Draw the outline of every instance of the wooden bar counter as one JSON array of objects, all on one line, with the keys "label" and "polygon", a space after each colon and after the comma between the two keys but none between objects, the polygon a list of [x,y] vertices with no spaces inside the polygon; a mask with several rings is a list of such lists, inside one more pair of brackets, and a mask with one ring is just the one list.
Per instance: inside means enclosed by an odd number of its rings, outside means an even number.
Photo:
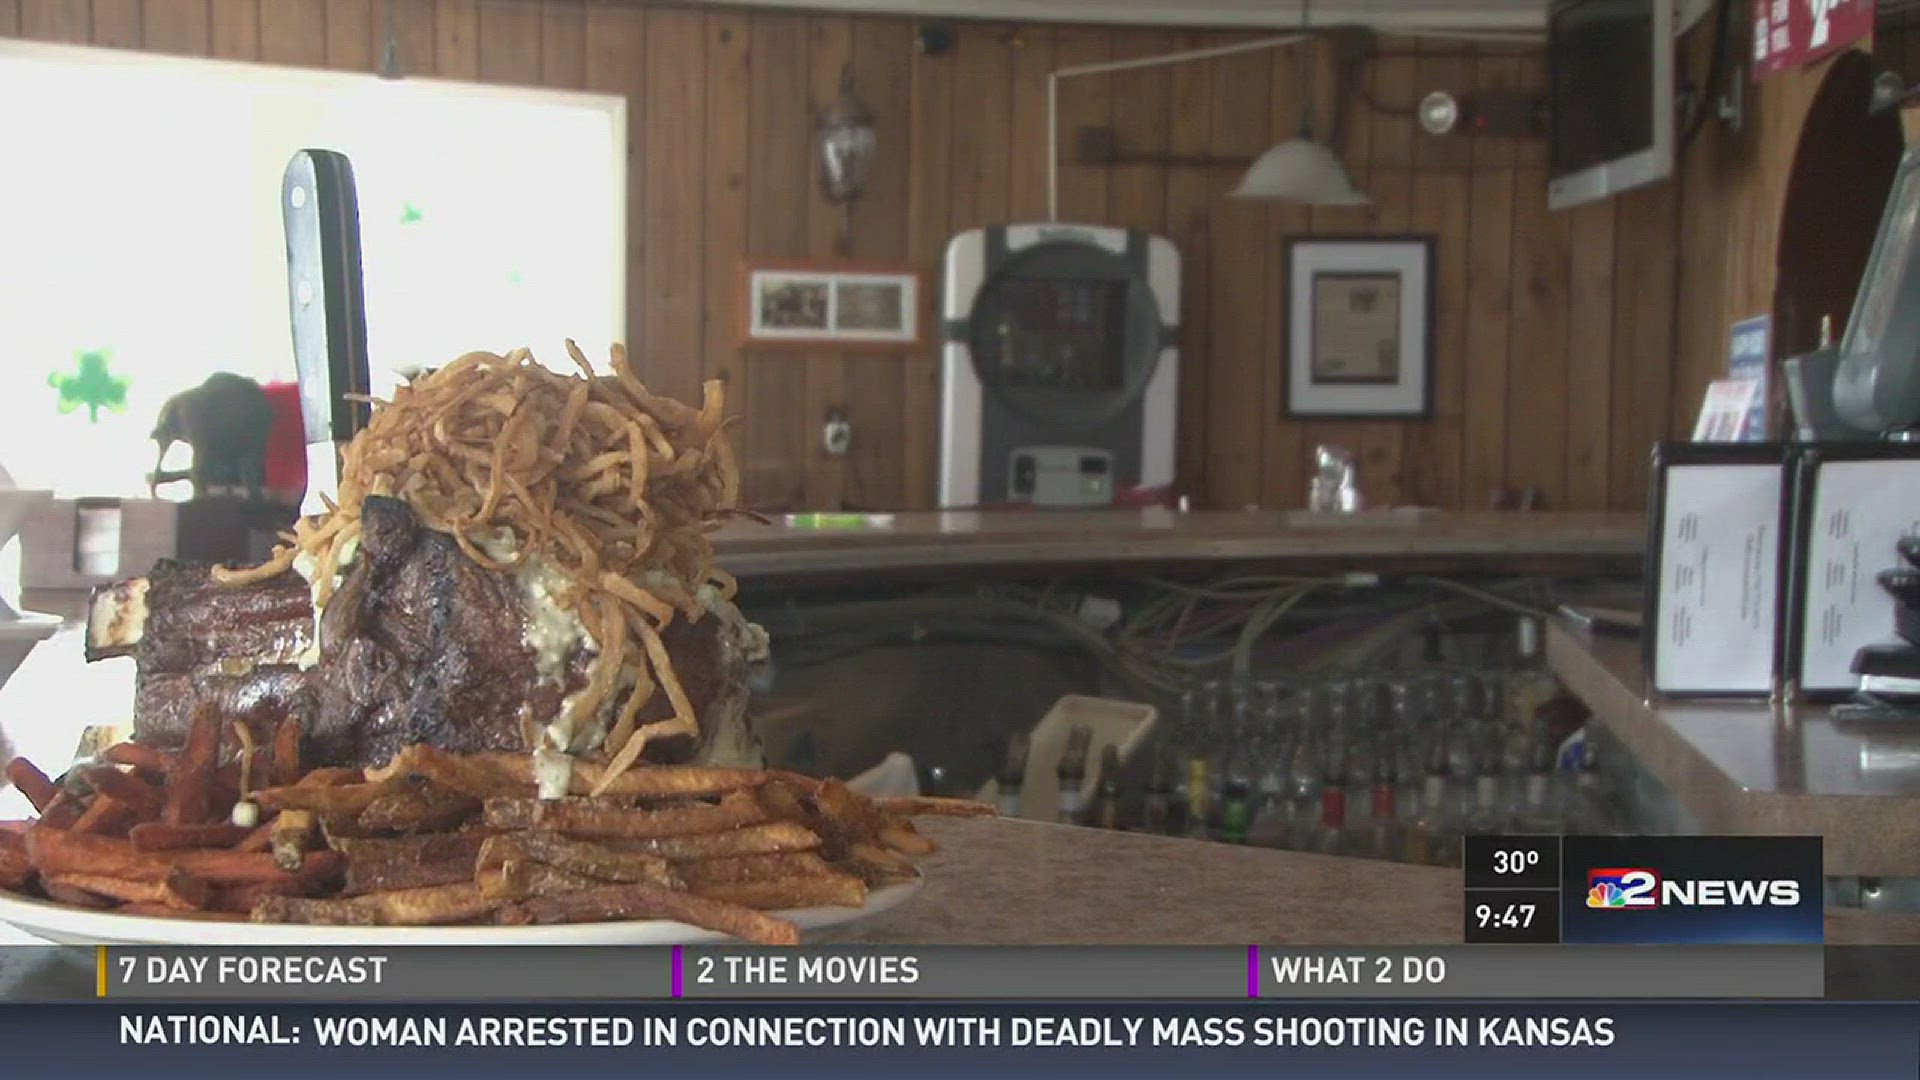
[{"label": "wooden bar counter", "polygon": [[1597,561],[1637,570],[1644,546],[1643,513],[1383,511],[1341,514],[1288,511],[1176,511],[1149,509],[1082,511],[1011,510],[905,512],[881,515],[831,515],[824,527],[793,524],[784,516],[767,525],[739,523],[714,534],[718,564],[743,579],[796,575],[921,571],[995,567],[1029,570],[1107,564],[1366,561],[1397,560],[1446,565],[1471,563],[1500,574],[1561,567],[1593,568]]},{"label": "wooden bar counter", "polygon": [[1734,834],[1819,834],[1824,836],[1826,871],[1831,875],[1920,875],[1920,733],[1890,725],[1859,726],[1834,723],[1824,707],[1778,708],[1765,701],[1748,699],[1674,701],[1648,697],[1638,640],[1590,639],[1586,634],[1557,623],[1547,633],[1548,662],[1568,687],[1698,821],[1702,832]]}]

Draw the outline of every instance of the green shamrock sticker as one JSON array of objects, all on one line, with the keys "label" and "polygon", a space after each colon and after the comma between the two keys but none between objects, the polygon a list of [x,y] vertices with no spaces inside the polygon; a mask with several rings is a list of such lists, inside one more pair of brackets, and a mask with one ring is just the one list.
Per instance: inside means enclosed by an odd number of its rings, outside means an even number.
[{"label": "green shamrock sticker", "polygon": [[416,205],[410,202],[405,202],[403,208],[400,219],[400,224],[405,225],[417,223],[424,219],[424,214]]},{"label": "green shamrock sticker", "polygon": [[70,414],[83,405],[89,409],[89,423],[97,423],[99,410],[104,407],[113,412],[125,412],[129,378],[111,373],[109,366],[109,352],[102,350],[88,350],[76,353],[76,372],[71,374],[56,372],[49,375],[48,384],[59,392],[57,407],[61,414]]}]

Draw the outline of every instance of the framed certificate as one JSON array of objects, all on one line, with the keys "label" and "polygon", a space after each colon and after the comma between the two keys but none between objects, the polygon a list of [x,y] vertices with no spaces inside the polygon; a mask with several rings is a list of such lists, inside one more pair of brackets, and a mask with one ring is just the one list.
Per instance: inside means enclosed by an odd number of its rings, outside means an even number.
[{"label": "framed certificate", "polygon": [[1431,415],[1434,238],[1427,236],[1392,237],[1300,237],[1287,240],[1288,287],[1284,415],[1297,418],[1422,418]]}]

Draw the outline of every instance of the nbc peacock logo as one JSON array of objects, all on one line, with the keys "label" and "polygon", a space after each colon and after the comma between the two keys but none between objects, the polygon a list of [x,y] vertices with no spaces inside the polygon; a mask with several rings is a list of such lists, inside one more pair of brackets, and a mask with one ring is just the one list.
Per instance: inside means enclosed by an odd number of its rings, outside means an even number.
[{"label": "nbc peacock logo", "polygon": [[1629,910],[1660,907],[1660,876],[1656,871],[1640,868],[1607,868],[1589,870],[1586,906],[1593,909],[1616,910]]}]

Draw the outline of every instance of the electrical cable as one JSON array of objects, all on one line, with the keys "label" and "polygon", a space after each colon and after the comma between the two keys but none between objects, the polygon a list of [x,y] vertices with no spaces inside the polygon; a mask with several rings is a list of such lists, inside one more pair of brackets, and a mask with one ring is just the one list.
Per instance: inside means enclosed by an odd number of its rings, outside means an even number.
[{"label": "electrical cable", "polygon": [[1686,128],[1680,141],[1680,150],[1684,152],[1704,127],[1715,105],[1714,100],[1719,93],[1726,74],[1726,57],[1732,0],[1718,0],[1715,18],[1715,31],[1707,76],[1703,89],[1693,102]]}]

